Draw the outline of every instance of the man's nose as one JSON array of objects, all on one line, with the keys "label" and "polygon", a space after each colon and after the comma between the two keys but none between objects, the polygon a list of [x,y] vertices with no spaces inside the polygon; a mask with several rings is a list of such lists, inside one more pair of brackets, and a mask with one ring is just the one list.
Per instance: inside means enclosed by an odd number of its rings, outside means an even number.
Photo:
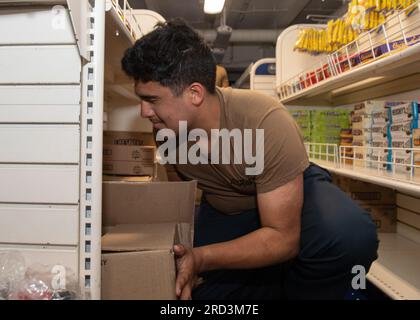
[{"label": "man's nose", "polygon": [[149,105],[149,104],[145,102],[141,102],[140,106],[141,110],[141,116],[144,118],[150,118],[154,116],[154,114],[153,110]]}]

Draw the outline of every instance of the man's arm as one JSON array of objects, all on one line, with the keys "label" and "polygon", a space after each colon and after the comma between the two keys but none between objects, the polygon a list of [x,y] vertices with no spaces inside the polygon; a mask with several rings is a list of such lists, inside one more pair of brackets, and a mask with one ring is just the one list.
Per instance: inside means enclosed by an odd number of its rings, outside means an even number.
[{"label": "man's arm", "polygon": [[300,174],[296,179],[268,193],[258,195],[258,203],[261,223],[262,227],[258,230],[240,238],[227,242],[196,248],[194,250],[198,257],[199,267],[199,272],[221,269],[247,269],[263,267],[283,262],[291,259],[295,257],[299,251],[300,231],[300,219],[303,200],[303,178]]},{"label": "man's arm", "polygon": [[199,273],[207,271],[225,269],[248,269],[259,268],[282,263],[295,257],[299,251],[301,220],[301,212],[303,204],[303,175],[301,174],[291,182],[270,192],[258,195],[258,204],[262,228],[235,240],[210,245],[192,249],[190,252],[184,248],[175,248],[175,253],[179,258],[178,265],[177,294],[184,298],[191,294],[194,276]]}]

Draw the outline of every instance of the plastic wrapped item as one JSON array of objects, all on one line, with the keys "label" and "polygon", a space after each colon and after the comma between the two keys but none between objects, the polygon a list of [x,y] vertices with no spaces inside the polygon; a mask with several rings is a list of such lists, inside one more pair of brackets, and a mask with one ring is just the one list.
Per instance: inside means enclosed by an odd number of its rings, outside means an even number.
[{"label": "plastic wrapped item", "polygon": [[80,299],[80,293],[75,274],[69,269],[59,265],[55,266],[34,265],[26,270],[24,278],[9,295],[9,300],[76,300]]},{"label": "plastic wrapped item", "polygon": [[0,300],[7,300],[9,296],[11,291],[15,290],[16,287],[24,278],[26,268],[25,261],[23,257],[19,252],[13,251],[7,251],[3,252],[0,252]]},{"label": "plastic wrapped item", "polygon": [[7,251],[5,252],[0,252],[0,300],[77,300],[81,298],[80,289],[78,285],[77,277],[73,271],[60,265],[51,266],[41,265],[33,265],[28,268],[25,263],[24,257],[17,251]]}]

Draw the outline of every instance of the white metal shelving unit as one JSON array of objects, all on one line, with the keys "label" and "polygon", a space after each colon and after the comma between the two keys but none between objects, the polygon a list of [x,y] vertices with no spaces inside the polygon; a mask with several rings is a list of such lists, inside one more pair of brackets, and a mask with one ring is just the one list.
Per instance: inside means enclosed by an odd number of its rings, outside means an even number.
[{"label": "white metal shelving unit", "polygon": [[[398,94],[398,100],[412,100],[414,90],[420,89],[420,42],[413,41],[413,37],[420,34],[420,15],[419,11],[420,1],[407,10],[414,9],[413,15],[407,17],[404,11],[390,15],[382,28],[364,33],[352,43],[331,55],[312,56],[293,50],[300,30],[307,27],[322,28],[326,26],[312,25],[296,25],[285,30],[279,37],[276,50],[277,68],[277,93],[281,101],[287,106],[312,107],[328,107],[343,106],[371,99],[383,100],[388,96]],[[379,258],[373,264],[368,276],[369,280],[393,299],[420,299],[420,177],[411,173],[388,172],[382,169],[383,163],[368,161],[361,165],[348,164],[350,160],[341,158],[342,151],[337,145],[315,144],[307,144],[307,150],[311,161],[338,175],[383,186],[396,190],[398,211],[397,234],[380,234]],[[372,52],[373,58],[357,65],[350,59],[368,51]],[[383,45],[389,52],[380,56],[375,55],[375,47]],[[406,211],[401,198],[409,198],[414,205]],[[393,45],[399,47],[393,51]],[[347,62],[347,69],[342,68]]]},{"label": "white metal shelving unit", "polygon": [[276,67],[275,69],[276,59],[274,58],[265,58],[259,60],[253,64],[250,73],[250,89],[264,93],[277,98],[275,87],[276,79]]},{"label": "white metal shelving unit", "polygon": [[[398,215],[397,234],[379,234],[380,243],[379,256],[378,260],[374,262],[368,275],[368,279],[389,296],[394,299],[400,300],[409,299],[420,300],[420,232],[417,228],[418,224],[416,220],[420,219],[420,215],[408,212],[416,221],[404,219],[399,211]],[[335,174],[383,186],[395,190],[402,194],[402,197],[412,196],[411,201],[417,201],[420,197],[420,176],[395,172],[389,172],[385,169],[376,169],[384,164],[380,161],[364,161],[362,165],[346,164],[347,159],[339,156],[343,154],[338,146],[333,144],[307,143],[306,147],[310,160],[315,163]],[[420,168],[412,163],[408,166],[419,170]],[[397,198],[397,205],[399,205],[399,200],[400,194]],[[389,165],[396,165],[390,161]],[[415,202],[414,206],[419,205]],[[368,168],[372,166],[377,168]]]},{"label": "white metal shelving unit", "polygon": [[[277,83],[277,92],[283,104],[296,105],[307,105],[336,106],[352,103],[363,100],[383,97],[385,91],[389,95],[417,89],[420,78],[420,37],[420,16],[419,12],[420,2],[417,2],[408,8],[387,18],[386,22],[376,29],[363,33],[354,41],[335,52],[329,55],[323,55],[311,57],[304,53],[293,52],[294,43],[297,39],[296,30],[307,26],[295,26],[285,30],[278,40],[277,55],[278,62],[288,58],[289,62],[287,74],[280,74]],[[362,54],[366,54],[371,53],[373,58],[357,62]],[[299,62],[295,63],[295,57],[302,60],[302,55],[307,56],[305,65]],[[384,52],[379,55],[377,50],[381,45]],[[414,9],[414,13],[407,17],[406,13]],[[328,76],[324,75],[322,71],[328,72]]]},{"label": "white metal shelving unit", "polygon": [[[420,173],[417,173],[420,167],[415,165],[413,161],[409,164],[400,165],[395,163],[395,161],[385,161],[361,160],[362,163],[357,165],[352,161],[355,157],[339,157],[343,154],[343,150],[353,149],[354,154],[358,148],[364,148],[368,153],[368,150],[387,149],[389,152],[402,151],[414,153],[415,151],[419,152],[419,149],[411,148],[386,148],[364,147],[340,147],[334,144],[312,143],[306,143],[307,152],[311,161],[320,165],[333,173],[355,179],[383,186],[416,197],[420,197]],[[388,165],[392,167],[392,170],[387,170],[383,168]],[[403,167],[407,169],[407,173],[401,172]],[[348,160],[353,163],[348,164]]]},{"label": "white metal shelving unit", "polygon": [[0,250],[20,250],[29,266],[34,263],[65,266],[75,273],[85,298],[100,299],[101,281],[102,186],[102,148],[104,112],[107,105],[135,105],[139,101],[132,93],[132,82],[121,72],[120,61],[125,50],[140,37],[152,29],[156,22],[164,20],[159,14],[145,10],[133,10],[126,1],[107,0],[42,0],[18,1],[0,0],[0,29],[10,31],[0,34],[0,142],[2,146],[0,153]]}]

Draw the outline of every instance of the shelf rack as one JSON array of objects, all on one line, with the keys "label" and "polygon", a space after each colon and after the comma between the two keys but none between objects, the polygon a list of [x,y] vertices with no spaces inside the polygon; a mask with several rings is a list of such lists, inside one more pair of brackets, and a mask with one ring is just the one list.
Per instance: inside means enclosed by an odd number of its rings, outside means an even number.
[{"label": "shelf rack", "polygon": [[[386,149],[390,152],[401,151],[407,152],[412,154],[415,152],[420,152],[420,149],[412,148],[386,148],[364,147],[340,147],[334,144],[312,143],[305,143],[308,155],[311,161],[319,165],[336,174],[386,187],[414,196],[420,196],[420,167],[415,165],[413,161],[413,157],[411,157],[411,163],[401,165],[395,163],[395,160],[391,161],[375,160],[364,159],[353,161],[354,157],[348,157],[342,156],[345,150],[351,148],[354,155],[358,149],[364,149],[364,153],[370,150]],[[385,166],[392,167],[392,170],[386,170]],[[401,168],[406,168],[408,172],[402,172]],[[355,164],[359,160],[359,165]]]},{"label": "shelf rack", "polygon": [[[420,262],[420,242],[416,242],[403,236],[403,232],[388,234],[379,234],[380,244],[378,252],[379,259],[373,263],[370,271],[366,277],[386,294],[393,299],[400,300],[420,300],[420,274],[419,270]],[[394,170],[390,172],[386,170],[377,168],[384,164],[389,165],[389,164],[396,165],[392,162],[361,160],[362,166],[357,166],[353,163],[349,164],[350,157],[341,157],[343,151],[350,147],[339,147],[333,144],[311,143],[305,144],[311,162],[315,163],[335,174],[379,185],[393,189],[405,194],[420,197],[420,177],[416,177],[411,174],[403,174],[399,173]],[[408,149],[404,150],[410,152],[420,151],[420,149]],[[414,169],[420,169],[420,167],[409,164],[408,166]],[[392,147],[389,151],[396,151]],[[375,168],[368,168],[373,165]],[[400,147],[397,151],[401,151]]]},{"label": "shelf rack", "polygon": [[[296,68],[294,76],[289,79],[283,79],[277,87],[277,93],[282,103],[290,105],[313,106],[334,106],[352,103],[363,100],[383,97],[383,92],[387,92],[389,95],[413,90],[417,88],[420,80],[420,15],[419,11],[420,1],[418,1],[406,9],[392,15],[387,18],[385,23],[377,28],[363,33],[354,41],[333,53],[313,60],[318,60],[316,64],[304,70]],[[414,12],[409,16],[407,15],[410,11]],[[289,59],[294,60],[293,56]]]}]

